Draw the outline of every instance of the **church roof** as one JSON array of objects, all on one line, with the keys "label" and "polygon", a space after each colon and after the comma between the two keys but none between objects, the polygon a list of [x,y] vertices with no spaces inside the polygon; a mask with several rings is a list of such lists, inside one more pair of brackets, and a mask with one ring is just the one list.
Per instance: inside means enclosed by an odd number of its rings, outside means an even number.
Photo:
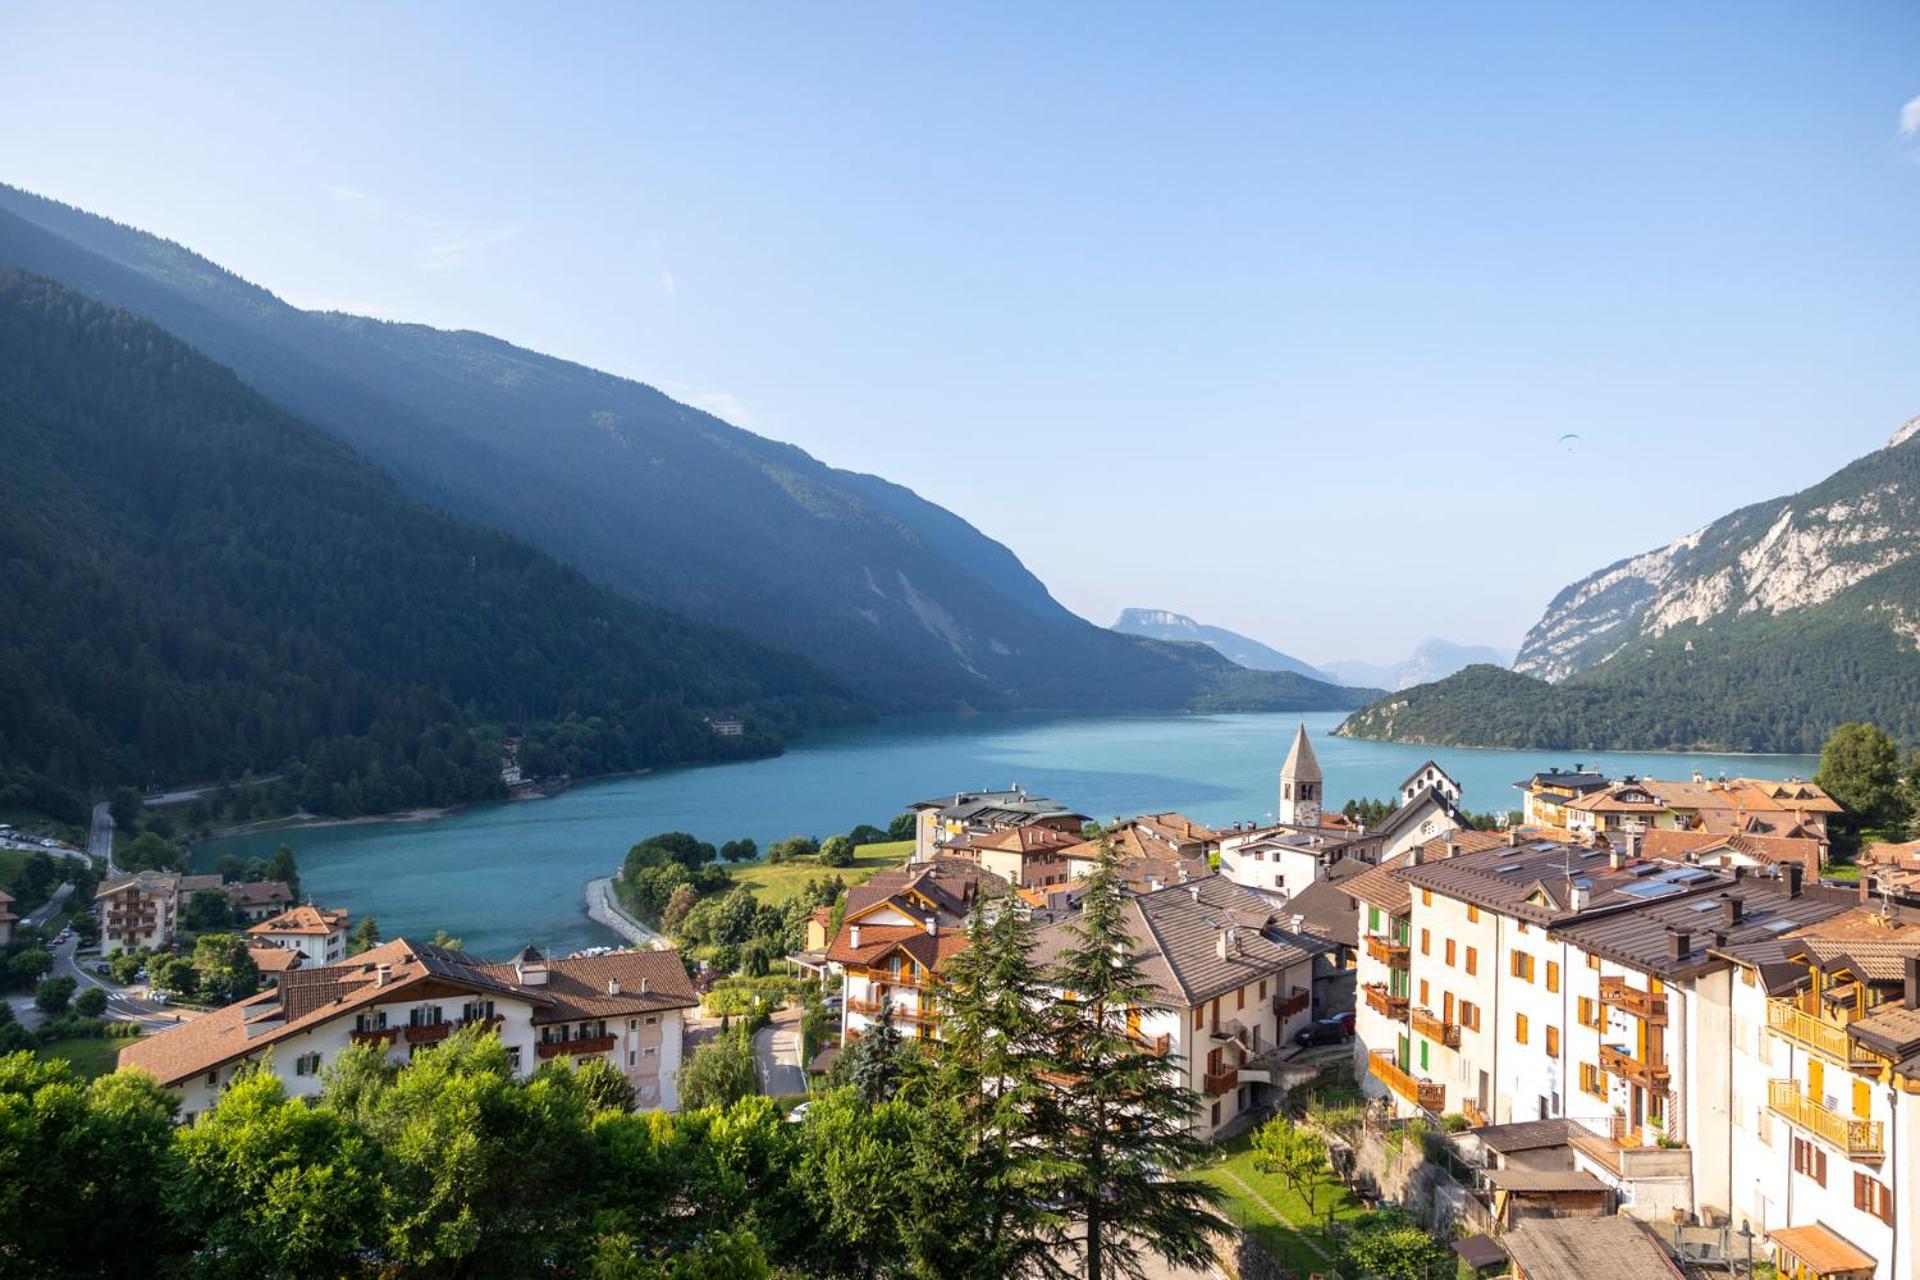
[{"label": "church roof", "polygon": [[1299,781],[1323,781],[1323,776],[1303,722],[1299,727],[1293,744],[1282,769],[1282,776]]}]

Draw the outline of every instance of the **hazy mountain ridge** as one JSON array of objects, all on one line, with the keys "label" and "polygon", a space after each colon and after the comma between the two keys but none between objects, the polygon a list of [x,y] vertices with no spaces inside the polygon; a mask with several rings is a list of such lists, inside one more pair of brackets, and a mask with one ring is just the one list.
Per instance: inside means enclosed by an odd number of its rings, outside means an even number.
[{"label": "hazy mountain ridge", "polygon": [[1156,646],[1094,626],[1064,609],[1006,547],[900,485],[823,465],[796,447],[761,438],[643,385],[477,334],[300,310],[182,247],[25,192],[0,187],[0,263],[21,266],[148,317],[232,369],[271,398],[330,431],[435,506],[521,536],[609,586],[814,658],[881,711],[956,707],[1171,708],[1230,702],[1253,710],[1351,707],[1353,694],[1291,673],[1232,674],[1178,647]]},{"label": "hazy mountain ridge", "polygon": [[1452,745],[1815,751],[1832,727],[1851,719],[1874,719],[1912,741],[1920,738],[1920,420],[1915,419],[1882,447],[1797,494],[1744,507],[1665,547],[1617,563],[1561,591],[1528,636],[1512,675],[1498,681],[1479,669],[1391,696],[1349,717],[1341,733]]},{"label": "hazy mountain ridge", "polygon": [[1206,645],[1236,664],[1251,670],[1288,671],[1316,680],[1342,684],[1329,672],[1227,628],[1199,623],[1191,617],[1164,609],[1126,608],[1109,629],[1123,634]]},{"label": "hazy mountain ridge", "polygon": [[1472,665],[1483,664],[1505,667],[1512,661],[1508,652],[1486,645],[1464,645],[1438,638],[1430,638],[1419,644],[1408,658],[1397,663],[1379,664],[1351,661],[1327,663],[1324,669],[1342,684],[1352,687],[1375,687],[1390,690],[1399,690],[1440,679]]}]

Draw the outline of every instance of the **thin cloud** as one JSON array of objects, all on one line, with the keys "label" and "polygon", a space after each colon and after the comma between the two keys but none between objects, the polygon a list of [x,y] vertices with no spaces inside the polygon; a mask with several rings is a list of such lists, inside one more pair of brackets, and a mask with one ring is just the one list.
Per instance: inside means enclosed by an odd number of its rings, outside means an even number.
[{"label": "thin cloud", "polygon": [[368,207],[379,207],[381,202],[366,192],[350,186],[335,184],[324,184],[323,190],[329,199],[336,203],[356,204]]},{"label": "thin cloud", "polygon": [[1902,107],[1900,114],[1900,132],[1905,136],[1911,137],[1920,133],[1920,96],[1915,96]]},{"label": "thin cloud", "polygon": [[704,389],[673,381],[641,378],[672,398],[713,415],[733,425],[751,430],[757,428],[757,415],[747,403],[732,393],[720,390]]},{"label": "thin cloud", "polygon": [[419,269],[436,272],[452,271],[465,266],[472,255],[480,250],[506,242],[518,234],[522,228],[516,225],[498,228],[484,233],[461,235],[427,245],[416,251],[415,262]]},{"label": "thin cloud", "polygon": [[660,274],[660,286],[664,294],[670,298],[677,296],[677,280],[671,271],[662,270]]}]

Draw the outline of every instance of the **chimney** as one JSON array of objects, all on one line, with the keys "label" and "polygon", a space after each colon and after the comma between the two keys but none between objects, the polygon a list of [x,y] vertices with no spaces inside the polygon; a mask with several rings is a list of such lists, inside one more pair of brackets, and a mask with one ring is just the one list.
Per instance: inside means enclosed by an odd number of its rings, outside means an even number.
[{"label": "chimney", "polygon": [[852,948],[858,949],[861,944],[861,926],[857,923],[849,925],[849,941]]},{"label": "chimney", "polygon": [[1444,836],[1445,846],[1445,858],[1453,858],[1457,852],[1455,834],[1453,830],[1449,829]]},{"label": "chimney", "polygon": [[1302,930],[1304,923],[1304,915],[1297,913],[1291,916],[1290,923],[1290,931],[1297,933]]},{"label": "chimney", "polygon": [[1729,930],[1741,924],[1744,912],[1742,898],[1730,895],[1722,895],[1723,922]]},{"label": "chimney", "polygon": [[1616,848],[1609,851],[1609,869],[1614,872],[1619,872],[1625,870],[1625,857],[1622,851]]},{"label": "chimney", "polygon": [[1637,859],[1640,855],[1642,844],[1642,836],[1640,832],[1630,831],[1626,834],[1627,852],[1630,857]]},{"label": "chimney", "polygon": [[1689,957],[1691,949],[1691,937],[1689,931],[1669,927],[1670,959],[1677,962],[1685,961]]},{"label": "chimney", "polygon": [[1714,948],[1718,949],[1727,947],[1729,935],[1723,930],[1716,930],[1712,935],[1712,943]]},{"label": "chimney", "polygon": [[1920,1009],[1920,956],[1908,955],[1903,958],[1903,1007],[1910,1010]]},{"label": "chimney", "polygon": [[1735,882],[1739,882],[1745,878],[1745,873],[1747,868],[1743,865],[1734,865],[1732,868],[1732,877]]},{"label": "chimney", "polygon": [[1511,827],[1507,830],[1506,837],[1507,843],[1509,847],[1518,847],[1520,840],[1520,833],[1518,828]]},{"label": "chimney", "polygon": [[1193,902],[1197,904],[1201,901],[1201,893],[1199,884],[1196,882],[1188,884],[1188,892]]},{"label": "chimney", "polygon": [[639,990],[640,994],[648,994],[650,990],[650,977],[642,976]]},{"label": "chimney", "polygon": [[1573,882],[1570,892],[1570,900],[1569,904],[1572,910],[1577,913],[1585,911],[1590,903],[1590,883],[1585,879]]},{"label": "chimney", "polygon": [[621,984],[618,977],[609,977],[607,981],[607,992],[609,996],[617,996],[621,994]]},{"label": "chimney", "polygon": [[384,987],[388,982],[392,966],[388,963],[383,962],[376,965],[376,987]]},{"label": "chimney", "polygon": [[928,915],[925,919],[925,924],[926,932],[931,936],[937,936],[938,932],[938,924],[937,917],[933,915]]},{"label": "chimney", "polygon": [[1786,877],[1787,895],[1789,899],[1796,899],[1801,896],[1804,868],[1800,863],[1786,863],[1784,868]]}]

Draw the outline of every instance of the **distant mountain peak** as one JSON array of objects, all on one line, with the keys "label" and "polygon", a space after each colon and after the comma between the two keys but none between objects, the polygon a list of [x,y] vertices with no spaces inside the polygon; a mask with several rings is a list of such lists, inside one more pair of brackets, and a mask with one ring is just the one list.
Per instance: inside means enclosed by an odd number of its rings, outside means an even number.
[{"label": "distant mountain peak", "polygon": [[1905,443],[1920,433],[1920,415],[1910,419],[1899,428],[1888,441],[1887,448],[1895,448]]},{"label": "distant mountain peak", "polygon": [[1224,628],[1203,624],[1184,614],[1161,608],[1132,607],[1124,609],[1110,629],[1121,634],[1147,637],[1152,639],[1205,645],[1237,665],[1251,670],[1290,672],[1318,681],[1339,684],[1343,683],[1324,670],[1251,638]]}]

